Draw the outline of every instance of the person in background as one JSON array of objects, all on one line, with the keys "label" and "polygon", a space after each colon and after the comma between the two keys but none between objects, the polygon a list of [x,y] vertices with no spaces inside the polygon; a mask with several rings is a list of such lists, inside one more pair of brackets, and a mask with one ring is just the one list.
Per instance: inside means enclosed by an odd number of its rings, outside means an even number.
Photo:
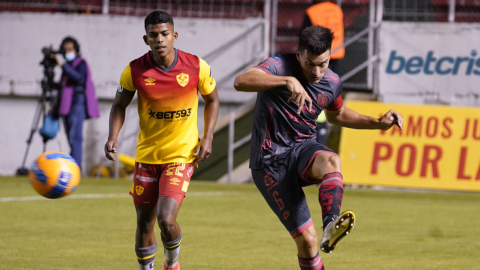
[{"label": "person in background", "polygon": [[[306,28],[313,25],[319,25],[329,29],[334,33],[334,37],[331,50],[334,51],[344,43],[344,35],[343,12],[341,8],[334,3],[324,0],[313,0],[314,4],[307,9],[302,26],[302,31]],[[330,63],[328,67],[334,72],[338,74],[339,72],[339,66],[340,60],[344,58],[345,54],[345,48],[342,48],[331,55]]]},{"label": "person in background", "polygon": [[83,121],[86,119],[99,117],[99,112],[98,101],[88,64],[80,55],[80,46],[76,39],[72,37],[66,37],[62,40],[59,51],[66,61],[62,61],[58,56],[53,55],[57,62],[57,65],[61,67],[63,71],[59,85],[59,92],[60,98],[58,106],[58,115],[63,118],[65,130],[71,150],[70,155],[75,159],[81,170],[82,156],[83,128]]}]

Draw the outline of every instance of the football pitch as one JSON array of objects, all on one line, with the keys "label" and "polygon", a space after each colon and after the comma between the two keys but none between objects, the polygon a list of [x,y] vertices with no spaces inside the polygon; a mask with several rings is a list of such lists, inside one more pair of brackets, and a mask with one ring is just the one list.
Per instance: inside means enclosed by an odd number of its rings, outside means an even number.
[{"label": "football pitch", "polygon": [[[84,179],[74,194],[62,199],[54,200],[41,199],[30,186],[27,178],[0,177],[0,269],[83,269],[138,269],[134,249],[135,213],[131,198],[127,193],[132,183],[128,180],[100,179]],[[356,227],[351,234],[342,240],[332,254],[321,254],[327,270],[363,269],[480,269],[480,193],[439,193],[345,189],[342,210],[353,210],[357,217]],[[196,269],[298,269],[294,242],[265,202],[254,185],[223,185],[202,181],[193,181],[190,187],[180,212],[178,221],[182,228],[183,240],[179,259],[183,270]],[[321,234],[321,212],[317,198],[318,188],[308,186],[305,190],[316,229]],[[163,269],[163,251],[159,249],[156,262],[156,269]]]}]

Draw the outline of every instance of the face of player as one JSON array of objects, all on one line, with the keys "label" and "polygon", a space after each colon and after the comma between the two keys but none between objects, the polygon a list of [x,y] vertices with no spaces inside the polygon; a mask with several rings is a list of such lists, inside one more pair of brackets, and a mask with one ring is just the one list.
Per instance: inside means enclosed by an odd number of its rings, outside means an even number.
[{"label": "face of player", "polygon": [[330,61],[331,51],[329,50],[319,55],[314,54],[309,52],[305,49],[302,53],[297,50],[296,55],[297,59],[302,67],[302,71],[306,79],[311,83],[318,83],[324,75],[326,71]]},{"label": "face of player", "polygon": [[145,42],[151,49],[156,59],[163,59],[173,55],[174,58],[174,49],[173,44],[177,39],[178,33],[174,31],[174,26],[166,22],[161,24],[149,25],[146,28],[146,35],[143,36]]}]

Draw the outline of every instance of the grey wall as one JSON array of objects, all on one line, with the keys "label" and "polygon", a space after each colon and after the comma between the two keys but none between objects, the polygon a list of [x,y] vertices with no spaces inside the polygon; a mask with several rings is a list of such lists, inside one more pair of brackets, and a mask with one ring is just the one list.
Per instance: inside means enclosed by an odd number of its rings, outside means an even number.
[{"label": "grey wall", "polygon": [[[100,102],[101,118],[86,121],[84,128],[84,172],[103,158],[103,146],[108,136],[108,115],[121,72],[130,61],[141,56],[149,50],[143,42],[143,18],[120,16],[48,14],[25,13],[0,13],[0,148],[3,152],[0,156],[0,175],[12,175],[21,164],[38,97],[42,91],[39,82],[42,77],[42,69],[39,63],[42,58],[41,47],[53,44],[56,49],[64,36],[71,35],[77,38],[81,45],[82,54],[90,65]],[[232,88],[233,77],[224,78],[240,67],[262,59],[263,37],[262,26],[250,32],[232,46],[207,60],[217,81],[224,81],[218,87],[221,103],[220,116],[224,115],[237,106],[255,95],[250,93],[237,93]],[[234,20],[192,19],[175,19],[175,29],[180,35],[174,47],[202,57],[212,51],[226,41],[241,33],[250,26],[260,21],[260,19]],[[131,104],[128,110],[126,123],[120,137],[138,132],[138,117],[135,104]],[[47,150],[70,151],[62,129],[54,140],[48,141]],[[35,157],[41,154],[43,147],[41,138],[36,132],[26,164],[30,166]],[[135,154],[136,135],[121,141],[121,151],[131,155]],[[199,130],[203,130],[203,104],[199,105]],[[56,77],[60,76],[60,70],[56,69]]]}]

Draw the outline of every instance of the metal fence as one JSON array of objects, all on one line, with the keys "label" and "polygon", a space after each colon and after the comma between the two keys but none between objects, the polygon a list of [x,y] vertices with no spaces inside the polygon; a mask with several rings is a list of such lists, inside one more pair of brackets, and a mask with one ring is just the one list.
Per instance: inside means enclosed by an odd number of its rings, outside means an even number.
[{"label": "metal fence", "polygon": [[45,0],[0,0],[0,11],[44,12],[84,13],[89,14],[104,14],[117,15],[144,16],[154,10],[163,10],[175,17],[221,18],[236,18],[259,17],[263,17],[263,5],[265,1],[259,0],[164,0],[160,1],[154,0],[55,0],[51,1]]}]

